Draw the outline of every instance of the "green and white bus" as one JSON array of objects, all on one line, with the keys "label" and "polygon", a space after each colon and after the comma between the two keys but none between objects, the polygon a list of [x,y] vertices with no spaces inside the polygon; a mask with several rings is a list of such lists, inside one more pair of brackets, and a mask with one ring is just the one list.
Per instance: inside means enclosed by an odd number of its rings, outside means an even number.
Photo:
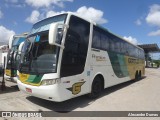
[{"label": "green and white bus", "polygon": [[134,79],[138,79],[142,77],[145,72],[144,57],[144,51],[140,48],[117,36],[105,29],[101,27],[95,23],[78,16],[70,12],[60,14],[43,20],[38,22],[34,25],[23,46],[22,51],[21,59],[18,71],[18,82],[19,89],[33,96],[52,101],[60,102],[79,96],[86,94],[93,98],[98,97],[103,89],[112,86]]},{"label": "green and white bus", "polygon": [[17,80],[17,72],[18,62],[20,57],[20,53],[19,49],[20,45],[22,47],[23,44],[27,35],[27,33],[24,33],[20,35],[15,35],[10,37],[9,42],[9,50],[7,55],[7,59],[5,71],[5,79],[9,79],[14,82],[18,81]]}]

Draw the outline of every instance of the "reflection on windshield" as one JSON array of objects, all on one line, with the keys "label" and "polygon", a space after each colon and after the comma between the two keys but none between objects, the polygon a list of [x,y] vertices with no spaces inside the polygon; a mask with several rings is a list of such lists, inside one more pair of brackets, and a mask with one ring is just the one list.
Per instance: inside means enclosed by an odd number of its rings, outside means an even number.
[{"label": "reflection on windshield", "polygon": [[22,48],[22,52],[25,53],[29,52],[29,51],[31,48],[31,46],[35,39],[35,36],[32,37],[28,38],[27,38]]},{"label": "reflection on windshield", "polygon": [[33,25],[33,27],[30,34],[34,34],[35,33],[44,31],[49,30],[51,24],[56,22],[63,23],[65,22],[67,15],[68,14],[63,14],[61,15],[60,15],[48,18],[37,23]]},{"label": "reflection on windshield", "polygon": [[39,46],[35,48],[38,48],[36,56],[35,54],[34,57],[35,58],[32,62],[32,67],[34,71],[38,70],[38,74],[40,71],[40,73],[45,71],[46,72],[54,72],[56,65],[56,46],[52,46],[48,44],[48,41],[44,41],[46,42],[42,42],[38,45],[36,46]]},{"label": "reflection on windshield", "polygon": [[21,42],[22,43],[25,39],[25,37],[14,37],[13,44],[12,42],[12,47],[15,46],[19,46]]},{"label": "reflection on windshield", "polygon": [[20,44],[21,43],[24,41],[25,41],[25,37],[14,37],[12,43],[11,51],[17,51]]},{"label": "reflection on windshield", "polygon": [[[57,46],[51,45],[48,42],[48,31],[46,31],[44,32],[38,33],[38,35],[35,35],[31,37],[27,38],[26,43],[25,41],[24,45],[22,49],[21,62],[20,68],[20,72],[31,73],[38,74],[45,73],[49,73],[56,72],[57,62],[58,53],[59,49]],[[37,37],[39,37],[38,40],[37,42]]]}]

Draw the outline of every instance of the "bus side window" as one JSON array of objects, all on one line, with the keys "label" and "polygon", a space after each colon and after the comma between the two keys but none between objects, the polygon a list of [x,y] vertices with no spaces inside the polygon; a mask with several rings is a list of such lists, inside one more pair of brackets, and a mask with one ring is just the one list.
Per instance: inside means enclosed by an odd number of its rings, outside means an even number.
[{"label": "bus side window", "polygon": [[82,19],[72,15],[70,19],[69,28],[67,32],[65,43],[65,47],[63,52],[61,66],[61,71],[60,76],[63,77],[80,74],[81,73],[84,71],[85,64],[88,48],[89,38],[90,26],[89,22],[86,21]]},{"label": "bus side window", "polygon": [[93,36],[92,47],[95,48],[100,49],[101,44],[100,41],[101,37],[100,39],[100,33],[98,31],[94,30],[93,32]]},{"label": "bus side window", "polygon": [[104,50],[108,50],[109,48],[109,44],[108,37],[106,35],[102,34],[101,35],[101,48]]},{"label": "bus side window", "polygon": [[115,44],[113,40],[114,39],[110,39],[110,51],[114,52],[115,50]]}]

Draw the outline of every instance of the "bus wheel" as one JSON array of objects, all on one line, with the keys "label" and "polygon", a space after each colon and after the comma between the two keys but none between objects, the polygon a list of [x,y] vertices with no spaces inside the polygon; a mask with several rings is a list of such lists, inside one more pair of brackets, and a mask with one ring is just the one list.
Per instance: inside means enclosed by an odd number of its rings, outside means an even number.
[{"label": "bus wheel", "polygon": [[95,98],[99,97],[100,94],[103,88],[102,87],[102,82],[100,78],[101,77],[96,76],[98,77],[95,77],[94,81],[93,79],[91,94],[90,92],[88,96],[91,98]]},{"label": "bus wheel", "polygon": [[138,75],[139,80],[140,80],[142,76],[141,75],[141,70]]},{"label": "bus wheel", "polygon": [[139,79],[138,70],[135,75],[135,81],[138,81]]}]

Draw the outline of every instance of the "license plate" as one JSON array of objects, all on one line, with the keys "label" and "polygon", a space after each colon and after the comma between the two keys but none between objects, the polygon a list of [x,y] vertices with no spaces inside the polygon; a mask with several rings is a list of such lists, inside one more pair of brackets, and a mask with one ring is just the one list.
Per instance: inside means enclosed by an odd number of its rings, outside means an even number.
[{"label": "license plate", "polygon": [[32,93],[32,89],[28,88],[26,88],[26,91],[30,93]]}]

